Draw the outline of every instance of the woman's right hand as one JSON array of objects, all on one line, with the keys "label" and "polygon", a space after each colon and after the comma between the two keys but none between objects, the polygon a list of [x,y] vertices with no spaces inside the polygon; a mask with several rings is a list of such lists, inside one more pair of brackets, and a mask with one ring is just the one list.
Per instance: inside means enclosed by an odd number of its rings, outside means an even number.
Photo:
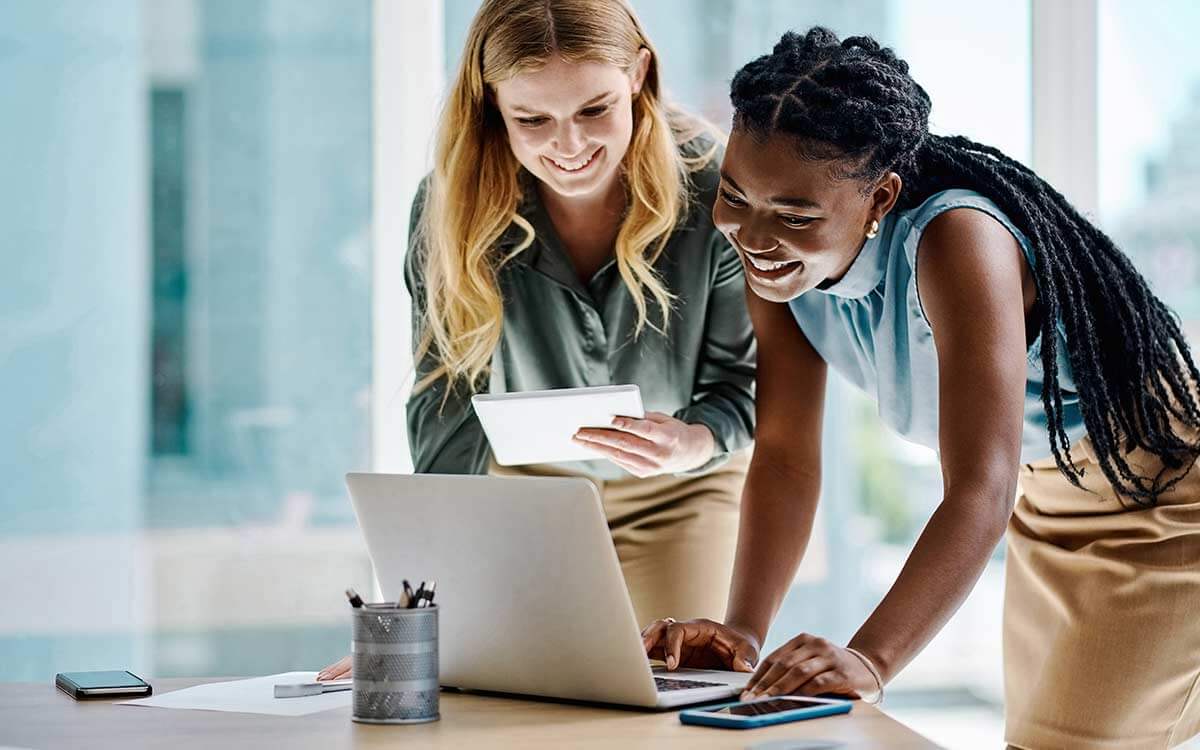
[{"label": "woman's right hand", "polygon": [[324,681],[349,678],[352,672],[351,657],[347,656],[321,670],[316,677],[317,681]]},{"label": "woman's right hand", "polygon": [[668,670],[684,667],[752,672],[757,661],[760,645],[756,637],[746,630],[702,618],[679,622],[670,617],[653,622],[641,632],[647,656],[664,660]]}]

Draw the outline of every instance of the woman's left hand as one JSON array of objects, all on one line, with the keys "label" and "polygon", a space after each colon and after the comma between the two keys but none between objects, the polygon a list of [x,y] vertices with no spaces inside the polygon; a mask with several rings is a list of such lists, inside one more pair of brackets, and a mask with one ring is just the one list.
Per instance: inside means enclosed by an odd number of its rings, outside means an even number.
[{"label": "woman's left hand", "polygon": [[615,417],[611,428],[581,428],[574,437],[574,441],[598,452],[638,478],[691,470],[704,464],[712,458],[715,448],[715,442],[711,431],[703,424],[688,424],[661,412],[647,412],[644,419]]},{"label": "woman's left hand", "polygon": [[875,678],[859,658],[847,650],[825,639],[803,633],[789,641],[762,660],[744,689],[740,699],[747,700],[763,697],[793,694],[813,696],[826,693],[832,693],[859,699],[878,690]]}]

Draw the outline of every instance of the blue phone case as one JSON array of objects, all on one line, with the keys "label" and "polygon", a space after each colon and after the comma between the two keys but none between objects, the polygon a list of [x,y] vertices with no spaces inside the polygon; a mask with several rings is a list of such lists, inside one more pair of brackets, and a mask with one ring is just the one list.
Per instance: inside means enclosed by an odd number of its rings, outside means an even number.
[{"label": "blue phone case", "polygon": [[803,708],[741,719],[713,714],[707,712],[731,706],[743,705],[742,701],[737,701],[681,711],[679,715],[681,723],[688,724],[738,729],[748,729],[839,714],[850,713],[853,702],[847,701]]}]

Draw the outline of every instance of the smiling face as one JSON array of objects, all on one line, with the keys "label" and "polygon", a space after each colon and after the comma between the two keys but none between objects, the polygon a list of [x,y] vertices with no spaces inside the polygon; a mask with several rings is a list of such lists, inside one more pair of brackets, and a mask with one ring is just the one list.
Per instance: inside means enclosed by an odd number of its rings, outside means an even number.
[{"label": "smiling face", "polygon": [[561,197],[600,195],[614,184],[631,140],[633,125],[632,97],[640,91],[649,62],[649,52],[643,49],[633,72],[628,73],[615,65],[591,62],[568,62],[557,56],[552,58],[540,69],[523,73],[497,83],[494,88],[496,103],[505,123],[511,149],[522,166]]},{"label": "smiling face", "polygon": [[737,127],[729,138],[721,170],[721,185],[713,210],[714,225],[725,234],[743,261],[749,286],[759,297],[774,302],[785,302],[823,284],[836,282],[845,274],[861,250],[872,221],[880,221],[894,204],[900,190],[900,178],[890,171],[874,187],[838,174],[838,163],[803,159],[792,136],[776,133],[760,139]]}]

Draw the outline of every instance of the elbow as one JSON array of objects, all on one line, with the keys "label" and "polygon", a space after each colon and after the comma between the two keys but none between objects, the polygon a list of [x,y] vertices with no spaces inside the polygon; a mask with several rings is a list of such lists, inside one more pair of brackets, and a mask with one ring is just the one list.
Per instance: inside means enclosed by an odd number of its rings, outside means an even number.
[{"label": "elbow", "polygon": [[998,541],[1006,531],[1014,510],[1016,489],[1015,482],[1005,486],[1001,492],[992,495],[991,505],[994,512],[990,514],[989,535]]},{"label": "elbow", "polygon": [[1004,533],[1014,510],[1018,488],[1018,472],[1016,463],[1005,462],[994,472],[989,484],[991,504],[995,511],[993,521],[998,528],[997,537]]},{"label": "elbow", "polygon": [[1004,530],[1015,505],[1020,465],[1020,441],[1015,437],[998,444],[975,446],[943,453],[942,468],[946,497],[957,496],[986,504],[992,521]]},{"label": "elbow", "polygon": [[982,483],[966,493],[949,492],[947,497],[954,496],[962,497],[970,507],[972,517],[976,519],[976,528],[980,537],[993,544],[1001,539],[1007,528],[1015,506],[1016,494],[1016,479],[1015,475],[1010,479],[1001,479]]},{"label": "elbow", "polygon": [[1017,473],[1015,465],[997,463],[992,467],[980,467],[968,477],[962,476],[960,481],[947,483],[943,503],[947,502],[969,515],[976,533],[983,539],[993,543],[1001,538],[1006,530],[1015,506],[1017,489]]}]

